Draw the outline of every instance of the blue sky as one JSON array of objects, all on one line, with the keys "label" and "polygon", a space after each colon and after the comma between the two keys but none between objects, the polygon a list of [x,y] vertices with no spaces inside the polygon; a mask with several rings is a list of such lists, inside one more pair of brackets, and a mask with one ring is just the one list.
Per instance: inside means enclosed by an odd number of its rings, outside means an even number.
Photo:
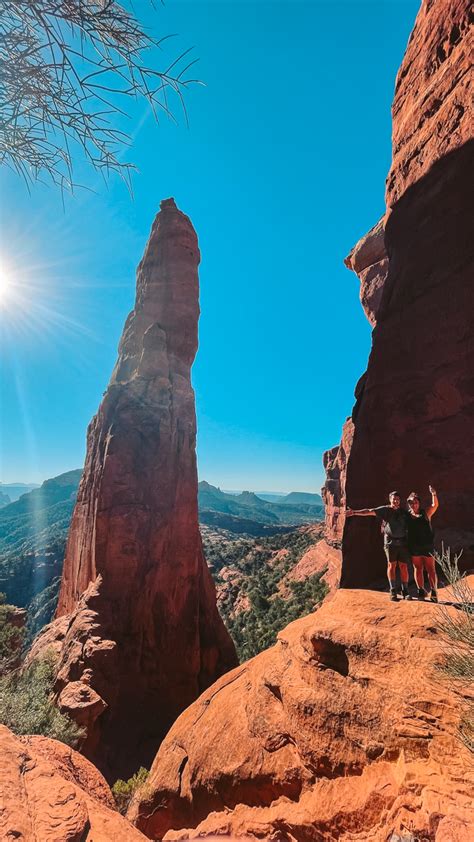
[{"label": "blue sky", "polygon": [[130,130],[135,140],[128,156],[140,169],[133,179],[134,200],[116,177],[106,185],[93,173],[77,172],[95,192],[81,191],[63,203],[57,191],[39,184],[30,195],[20,180],[4,172],[1,196],[1,261],[14,280],[28,284],[27,302],[14,306],[13,297],[1,307],[1,433],[0,480],[36,482],[83,464],[87,424],[97,408],[113,367],[124,319],[133,305],[135,272],[161,199],[172,195],[195,224],[202,252],[200,346],[193,372],[198,418],[198,460],[200,477],[225,488],[319,490],[323,477],[321,454],[339,440],[341,426],[352,407],[354,386],[366,366],[371,332],[358,301],[358,281],[342,263],[354,243],[378,220],[384,209],[384,182],[390,164],[391,106],[395,78],[419,5],[418,0],[381,0],[341,2],[238,0],[170,0],[155,12],[142,0],[133,4],[157,35],[180,33],[168,43],[161,65],[192,45],[200,60],[194,73],[207,84],[187,91],[188,122],[154,124],[143,104],[131,108]]}]

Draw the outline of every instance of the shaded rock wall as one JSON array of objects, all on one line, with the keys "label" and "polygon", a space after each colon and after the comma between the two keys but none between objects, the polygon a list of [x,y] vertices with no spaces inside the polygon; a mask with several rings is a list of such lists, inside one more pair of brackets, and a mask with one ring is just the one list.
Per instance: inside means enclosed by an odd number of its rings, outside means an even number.
[{"label": "shaded rock wall", "polygon": [[428,483],[434,484],[440,495],[440,508],[433,521],[438,541],[462,550],[466,566],[474,561],[474,478],[466,466],[474,462],[473,420],[474,414],[474,297],[472,283],[474,264],[468,173],[472,171],[472,121],[468,120],[470,68],[468,32],[468,4],[463,0],[424,1],[422,5],[397,78],[393,109],[393,158],[386,191],[387,213],[384,222],[384,254],[381,222],[359,242],[345,263],[361,277],[361,301],[375,331],[367,370],[357,385],[355,406],[352,413],[353,439],[349,448],[344,447],[339,479],[334,476],[334,448],[325,459],[329,470],[326,496],[328,540],[342,540],[343,557],[342,586],[364,586],[383,576],[385,564],[379,531],[371,520],[353,519],[344,525],[340,514],[343,504],[356,508],[383,504],[392,488],[398,488],[404,497],[414,488],[428,501]]},{"label": "shaded rock wall", "polygon": [[214,587],[203,554],[198,523],[195,406],[189,371],[197,349],[199,248],[192,224],[171,199],[163,201],[138,271],[135,308],[127,319],[119,348],[119,357],[99,410],[89,427],[86,463],[71,524],[65,559],[56,622],[46,629],[34,646],[34,655],[52,642],[59,653],[58,693],[60,706],[88,728],[87,739],[81,749],[108,774],[127,776],[142,764],[148,765],[171,722],[201,691],[236,662],[234,647],[217,612]]}]

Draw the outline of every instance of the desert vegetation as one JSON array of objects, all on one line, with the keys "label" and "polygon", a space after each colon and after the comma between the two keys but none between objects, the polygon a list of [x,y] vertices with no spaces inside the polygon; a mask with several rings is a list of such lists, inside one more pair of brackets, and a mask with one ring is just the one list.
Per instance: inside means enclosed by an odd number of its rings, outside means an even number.
[{"label": "desert vegetation", "polygon": [[460,572],[459,565],[460,554],[452,556],[450,550],[443,547],[442,551],[436,554],[436,559],[446,579],[452,602],[458,609],[455,613],[449,610],[447,605],[440,604],[440,612],[439,627],[444,639],[444,657],[439,669],[450,683],[462,700],[462,711],[459,728],[460,737],[469,750],[474,754],[474,699],[473,695],[474,679],[474,593],[468,579]]},{"label": "desert vegetation", "polygon": [[139,789],[145,785],[149,774],[148,770],[142,766],[133,776],[126,781],[119,779],[113,784],[112,791],[116,804],[117,808],[121,814],[125,815],[133,797]]},{"label": "desert vegetation", "polygon": [[233,639],[241,662],[274,645],[278,632],[290,622],[314,610],[327,593],[327,586],[322,579],[323,571],[300,581],[292,581],[288,574],[319,536],[319,527],[302,527],[287,533],[256,539],[245,537],[234,539],[229,533],[204,531],[204,545],[207,559],[216,583],[219,609]]},{"label": "desert vegetation", "polygon": [[30,734],[38,734],[59,740],[73,747],[77,746],[83,731],[67,716],[60,712],[53,699],[53,687],[55,676],[55,665],[53,656],[49,655],[35,662],[23,670],[16,670],[0,678],[0,722],[19,735]]}]

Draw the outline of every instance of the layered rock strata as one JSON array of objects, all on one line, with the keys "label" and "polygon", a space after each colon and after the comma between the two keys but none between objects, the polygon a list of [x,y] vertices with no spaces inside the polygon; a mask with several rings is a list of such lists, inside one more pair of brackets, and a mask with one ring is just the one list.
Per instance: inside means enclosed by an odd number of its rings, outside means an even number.
[{"label": "layered rock strata", "polygon": [[59,657],[57,688],[60,706],[86,728],[87,735],[82,750],[108,774],[128,777],[140,764],[149,765],[159,743],[174,719],[205,687],[237,662],[234,647],[217,611],[214,586],[203,555],[198,524],[195,404],[189,373],[197,348],[199,247],[191,222],[170,199],[162,202],[138,271],[135,308],[128,317],[120,343],[118,360],[99,409],[89,427],[86,461],[70,529],[55,623],[46,629],[34,646],[34,656],[53,643]]},{"label": "layered rock strata", "polygon": [[[439,492],[440,508],[434,521],[438,542],[463,551],[463,562],[468,566],[474,561],[474,475],[466,466],[474,463],[474,440],[471,433],[474,417],[474,295],[473,291],[474,257],[468,174],[473,170],[472,122],[469,118],[470,58],[468,28],[468,4],[463,0],[426,1],[422,3],[397,80],[393,109],[393,160],[387,183],[384,241],[387,258],[383,256],[381,223],[353,250],[346,263],[361,276],[361,299],[374,330],[367,372],[359,381],[352,418],[353,432],[351,447],[343,447],[344,463],[335,482],[332,475],[335,450],[326,457],[328,466],[327,515],[329,540],[342,538],[343,564],[341,584],[348,587],[366,586],[383,576],[385,562],[379,533],[371,519],[353,519],[344,525],[339,513],[347,501],[354,508],[379,505],[386,501],[389,490],[398,489],[404,497],[415,488],[427,503],[430,482]],[[332,502],[335,497],[342,502],[339,508]]]},{"label": "layered rock strata", "polygon": [[462,706],[446,682],[442,681],[435,667],[443,652],[437,632],[439,606],[389,602],[385,593],[340,590],[315,613],[294,622],[279,634],[277,644],[220,679],[181,715],[162,744],[148,778],[148,791],[132,803],[128,816],[149,839],[188,839],[215,834],[275,840],[279,842],[326,840],[377,842],[389,839],[406,839],[407,830],[417,839],[469,841],[474,831],[474,775],[470,755],[456,734]]},{"label": "layered rock strata", "polygon": [[0,777],[2,784],[2,793],[0,815],[0,839],[5,840],[17,840],[25,842],[111,842],[116,839],[122,842],[142,842],[146,838],[116,811],[112,794],[104,779],[93,765],[78,753],[58,741],[38,736],[17,737],[5,727],[0,725]]}]

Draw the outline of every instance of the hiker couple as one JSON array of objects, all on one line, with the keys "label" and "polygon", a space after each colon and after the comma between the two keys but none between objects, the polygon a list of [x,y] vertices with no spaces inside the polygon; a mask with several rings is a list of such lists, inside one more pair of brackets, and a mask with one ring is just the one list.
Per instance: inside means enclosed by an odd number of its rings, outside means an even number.
[{"label": "hiker couple", "polygon": [[418,599],[424,599],[426,595],[424,585],[424,568],[427,572],[431,591],[431,600],[437,603],[437,580],[434,555],[434,538],[431,520],[439,505],[436,491],[430,484],[431,504],[426,510],[421,508],[420,497],[413,491],[407,499],[408,509],[401,508],[401,495],[395,491],[389,493],[389,505],[357,510],[347,509],[346,516],[374,516],[382,520],[382,531],[384,535],[384,547],[388,565],[387,572],[390,588],[390,598],[394,601],[398,601],[396,577],[397,564],[399,565],[401,584],[401,594],[404,599],[411,599],[408,589],[408,561],[412,560],[415,580],[418,590]]}]

